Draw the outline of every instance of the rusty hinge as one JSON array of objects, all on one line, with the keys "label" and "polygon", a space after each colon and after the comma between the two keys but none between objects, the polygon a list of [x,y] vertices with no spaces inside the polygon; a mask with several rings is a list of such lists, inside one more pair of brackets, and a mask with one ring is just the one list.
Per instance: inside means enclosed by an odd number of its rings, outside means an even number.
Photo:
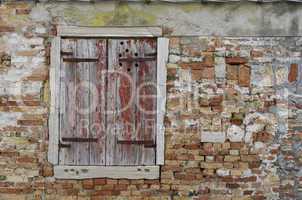
[{"label": "rusty hinge", "polygon": [[72,146],[70,144],[66,144],[59,142],[59,147],[62,148],[70,148]]},{"label": "rusty hinge", "polygon": [[73,55],[73,52],[71,51],[61,51],[61,55]]},{"label": "rusty hinge", "polygon": [[63,58],[63,62],[98,62],[99,58]]},{"label": "rusty hinge", "polygon": [[138,62],[151,61],[156,60],[156,57],[138,57],[136,58],[119,58],[119,62]]},{"label": "rusty hinge", "polygon": [[98,140],[98,138],[80,138],[74,137],[70,138],[64,137],[60,139],[64,142],[97,142]]},{"label": "rusty hinge", "polygon": [[148,148],[152,148],[156,147],[156,145],[153,140],[118,140],[117,143],[120,144],[126,144],[131,145],[129,144],[138,145],[144,145],[144,147]]}]

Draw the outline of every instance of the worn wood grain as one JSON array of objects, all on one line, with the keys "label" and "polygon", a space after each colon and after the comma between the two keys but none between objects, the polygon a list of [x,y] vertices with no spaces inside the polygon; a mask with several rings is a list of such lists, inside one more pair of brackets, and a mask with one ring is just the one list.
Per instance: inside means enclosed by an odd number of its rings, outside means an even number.
[{"label": "worn wood grain", "polygon": [[[119,68],[123,73],[118,76],[117,83],[118,92],[117,99],[117,122],[121,128],[120,129],[117,134],[117,140],[137,140],[141,139],[137,137],[136,128],[136,110],[135,101],[136,91],[137,73],[137,69],[134,62],[119,62],[123,65]],[[119,165],[138,165],[141,161],[141,157],[142,145],[124,144],[120,144],[117,148],[117,153]],[[126,58],[134,58],[134,55],[138,50],[134,40],[117,40],[117,51],[119,59]]]},{"label": "worn wood grain", "polygon": [[[62,62],[63,56],[61,58],[60,85],[60,138],[64,137],[74,137],[74,133],[76,130],[76,102],[75,96],[76,82],[75,78],[76,72],[76,68],[73,63],[66,63]],[[70,148],[60,148],[60,157],[59,155],[61,165],[72,165],[76,164],[75,157],[75,152],[76,148],[74,145],[70,145]],[[72,39],[61,39],[61,47],[63,51],[68,51],[73,52],[73,55],[68,55],[65,57],[70,57],[75,56],[76,46],[76,40]],[[60,142],[63,143],[64,142],[60,139]]]},{"label": "worn wood grain", "polygon": [[107,94],[106,95],[106,165],[114,165],[115,163],[115,158],[117,145],[116,140],[116,132],[117,128],[116,119],[116,106],[115,108],[116,100],[116,89],[117,91],[116,84],[116,80],[117,75],[115,71],[118,67],[118,57],[116,57],[116,45],[117,45],[116,41],[112,40],[108,40],[108,72],[104,75],[106,75],[107,86],[106,87]]},{"label": "worn wood grain", "polygon": [[[116,126],[114,135],[109,135],[109,139],[106,144],[107,148],[106,163],[108,165],[142,165],[155,164],[155,149],[147,145],[128,142],[126,143],[120,141],[145,141],[155,140],[155,127],[156,119],[155,114],[151,115],[139,110],[140,99],[138,98],[138,89],[140,85],[144,85],[146,81],[150,81],[156,84],[156,60],[137,60],[134,58],[141,58],[147,55],[154,54],[156,53],[156,41],[151,39],[113,39],[109,41],[109,63],[108,67],[117,71],[115,78],[111,78],[108,82],[108,94],[110,98],[107,101],[108,109],[115,109],[114,113],[108,118],[107,123],[108,126]],[[156,103],[152,101],[145,104],[149,110],[156,109]],[[151,131],[146,129],[145,123],[149,123],[153,120],[151,123]],[[144,94],[148,96],[148,88]]]},{"label": "worn wood grain", "polygon": [[[137,120],[136,128],[137,136],[141,139],[148,141],[156,141],[156,96],[157,92],[156,73],[156,59],[151,60],[147,60],[137,63],[137,80],[136,84],[137,92],[137,99],[136,103],[137,107],[137,112],[136,116]],[[156,54],[157,50],[157,43],[156,39],[140,39],[137,41],[138,51],[138,57],[146,57],[150,54]],[[151,148],[147,146],[142,146],[142,160],[140,164],[149,165],[155,164],[155,148]]]},{"label": "worn wood grain", "polygon": [[59,179],[85,179],[99,177],[104,177],[118,179],[116,178],[129,179],[158,179],[159,177],[160,170],[159,166],[54,166],[54,176]]},{"label": "worn wood grain", "polygon": [[81,37],[152,37],[161,36],[162,34],[162,29],[159,27],[124,27],[126,26],[120,27],[88,27],[68,26],[58,26],[57,30],[57,34],[60,36]]},{"label": "worn wood grain", "polygon": [[164,163],[164,157],[165,139],[164,132],[165,134],[164,124],[164,120],[166,105],[166,83],[167,71],[166,66],[168,59],[169,39],[165,38],[158,38],[157,45],[158,52],[157,65],[157,83],[158,87],[157,110],[157,130],[156,141],[157,145],[156,152],[156,164],[159,165],[163,165]]},{"label": "worn wood grain", "polygon": [[60,39],[61,38],[57,37],[53,39],[51,49],[51,56],[50,79],[50,84],[51,100],[50,107],[49,126],[49,130],[48,134],[49,134],[48,140],[49,138],[48,144],[49,148],[48,149],[48,161],[54,165],[58,164],[59,154],[59,150],[58,146],[59,142],[59,93],[60,87],[59,89],[60,83],[60,54],[61,44]]},{"label": "worn wood grain", "polygon": [[105,98],[106,92],[106,77],[103,73],[107,70],[107,44],[106,40],[93,40],[94,42],[90,44],[89,50],[92,57],[94,53],[98,58],[98,63],[90,63],[90,104],[91,108],[90,115],[90,132],[89,136],[92,138],[98,138],[97,143],[90,143],[90,165],[105,165],[106,153],[106,130],[106,112],[105,114],[106,104]]},{"label": "worn wood grain", "polygon": [[[89,117],[90,113],[90,92],[89,88],[90,82],[89,83],[90,69],[90,63],[84,62],[80,63],[77,63],[76,72],[75,79],[76,77],[76,130],[74,133],[74,137],[88,138],[90,133],[89,129],[90,125]],[[89,165],[90,153],[90,145],[87,141],[82,143],[74,143],[71,145],[76,146],[76,156],[75,154],[76,165]],[[94,41],[90,39],[89,40],[85,39],[76,39],[76,57],[81,58],[88,58],[93,56],[90,55],[95,48],[91,49],[91,45]]]}]

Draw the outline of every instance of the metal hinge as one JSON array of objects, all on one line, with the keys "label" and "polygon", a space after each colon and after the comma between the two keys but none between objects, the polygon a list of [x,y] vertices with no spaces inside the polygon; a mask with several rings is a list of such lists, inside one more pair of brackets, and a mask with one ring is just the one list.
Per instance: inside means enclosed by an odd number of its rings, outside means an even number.
[{"label": "metal hinge", "polygon": [[97,142],[98,140],[98,138],[84,138],[72,137],[70,138],[64,137],[60,139],[64,142]]},{"label": "metal hinge", "polygon": [[144,145],[144,147],[149,148],[155,148],[156,146],[155,142],[152,140],[118,140],[117,143],[119,144],[138,145]]},{"label": "metal hinge", "polygon": [[63,62],[98,62],[99,60],[99,58],[63,58]]}]

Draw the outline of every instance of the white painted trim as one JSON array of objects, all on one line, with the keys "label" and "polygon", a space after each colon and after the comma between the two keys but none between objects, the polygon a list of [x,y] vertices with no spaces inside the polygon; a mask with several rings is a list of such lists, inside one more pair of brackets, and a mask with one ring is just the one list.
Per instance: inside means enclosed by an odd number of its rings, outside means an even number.
[{"label": "white painted trim", "polygon": [[157,84],[158,88],[157,109],[157,134],[156,141],[157,145],[156,150],[156,164],[159,165],[164,165],[164,159],[165,139],[164,134],[165,130],[164,125],[164,121],[166,102],[166,82],[167,72],[166,65],[168,61],[168,57],[169,39],[165,38],[158,38],[157,59]]},{"label": "white painted trim", "polygon": [[103,178],[126,179],[158,179],[159,177],[160,170],[159,166],[54,166],[54,174],[55,178],[62,179],[78,179],[99,178]]},{"label": "white painted trim", "polygon": [[58,36],[82,37],[157,37],[162,35],[162,29],[159,27],[87,27],[65,26],[58,26],[57,31]]},{"label": "white painted trim", "polygon": [[58,164],[58,157],[59,151],[58,147],[59,135],[59,116],[58,118],[59,109],[58,104],[59,106],[59,93],[60,73],[59,75],[60,67],[60,37],[56,37],[52,40],[51,49],[51,55],[50,75],[49,73],[50,79],[50,92],[51,94],[50,105],[49,126],[48,135],[49,133],[48,152],[48,161],[54,165]]}]

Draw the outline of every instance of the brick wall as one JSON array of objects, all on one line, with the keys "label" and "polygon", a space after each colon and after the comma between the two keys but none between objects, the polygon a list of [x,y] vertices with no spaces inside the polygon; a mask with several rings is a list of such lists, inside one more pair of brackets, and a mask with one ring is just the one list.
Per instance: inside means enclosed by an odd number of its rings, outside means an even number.
[{"label": "brick wall", "polygon": [[57,180],[53,178],[52,167],[47,161],[49,90],[48,76],[49,64],[49,43],[55,32],[55,26],[60,20],[45,10],[34,11],[35,4],[20,3],[0,5],[0,199],[24,199],[28,200],[61,199],[105,199],[110,198],[131,199],[223,199],[228,200],[301,199],[301,153],[302,149],[301,134],[302,104],[301,91],[301,37],[170,37],[170,50],[167,83],[167,111],[165,120],[166,138],[165,164],[161,169],[161,180],[115,180],[111,179],[67,180]]}]

